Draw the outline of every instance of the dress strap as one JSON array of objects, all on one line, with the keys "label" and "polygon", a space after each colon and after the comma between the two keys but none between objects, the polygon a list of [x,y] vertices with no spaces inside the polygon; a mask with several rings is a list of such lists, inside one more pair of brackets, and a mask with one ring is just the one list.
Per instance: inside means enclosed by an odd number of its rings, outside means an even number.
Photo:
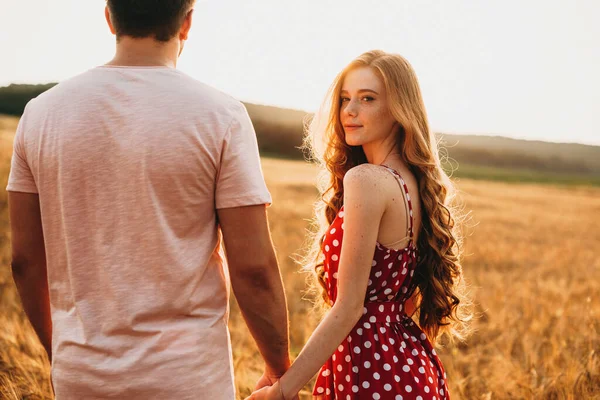
[{"label": "dress strap", "polygon": [[407,211],[408,219],[407,223],[408,225],[407,230],[411,242],[413,239],[413,211],[412,204],[409,192],[408,187],[405,182],[401,175],[394,169],[386,165],[382,164],[380,165],[384,167],[393,174],[401,187]]}]

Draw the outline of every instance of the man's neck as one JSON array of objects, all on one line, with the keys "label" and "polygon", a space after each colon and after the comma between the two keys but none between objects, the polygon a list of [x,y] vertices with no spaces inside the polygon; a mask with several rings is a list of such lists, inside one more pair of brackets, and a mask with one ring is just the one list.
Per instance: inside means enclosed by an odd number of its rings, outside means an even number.
[{"label": "man's neck", "polygon": [[105,65],[124,66],[160,66],[176,68],[178,57],[180,50],[179,43],[175,38],[167,42],[159,42],[152,38],[135,39],[127,36],[123,36],[118,41],[116,47],[116,53],[114,58]]}]

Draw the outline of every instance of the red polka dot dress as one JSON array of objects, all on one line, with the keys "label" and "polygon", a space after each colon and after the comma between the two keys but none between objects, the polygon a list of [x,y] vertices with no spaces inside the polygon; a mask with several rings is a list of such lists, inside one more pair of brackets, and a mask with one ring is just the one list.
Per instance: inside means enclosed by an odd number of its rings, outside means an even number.
[{"label": "red polka dot dress", "polygon": [[[449,399],[446,377],[443,367],[429,340],[423,332],[403,310],[403,305],[412,291],[412,280],[417,262],[417,250],[413,241],[413,227],[412,206],[407,186],[401,176],[393,169],[383,166],[395,176],[402,188],[409,217],[408,227],[409,243],[404,249],[390,249],[377,242],[372,264],[364,307],[363,315],[347,337],[319,371],[313,392],[318,399],[383,399],[406,400],[440,400]],[[335,303],[337,295],[337,273],[344,227],[344,208],[342,207],[326,233],[322,246],[325,257],[324,265],[325,273],[324,278],[331,304]]]}]

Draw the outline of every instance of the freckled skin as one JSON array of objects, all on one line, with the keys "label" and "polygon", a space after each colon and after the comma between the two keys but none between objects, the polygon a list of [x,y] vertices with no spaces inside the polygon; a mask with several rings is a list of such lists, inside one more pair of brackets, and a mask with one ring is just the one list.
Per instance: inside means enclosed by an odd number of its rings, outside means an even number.
[{"label": "freckled skin", "polygon": [[[398,126],[389,109],[386,89],[384,84],[374,70],[368,66],[349,71],[344,80],[341,93],[341,99],[340,119],[344,128],[346,143],[353,146],[363,146],[367,154],[370,148],[379,148],[384,144],[395,141],[395,136]],[[358,125],[353,127],[348,125]]]}]

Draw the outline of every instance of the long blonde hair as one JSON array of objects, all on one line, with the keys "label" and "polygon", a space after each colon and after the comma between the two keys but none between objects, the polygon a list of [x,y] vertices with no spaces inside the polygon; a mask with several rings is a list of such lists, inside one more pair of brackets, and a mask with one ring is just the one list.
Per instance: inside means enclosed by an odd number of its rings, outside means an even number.
[{"label": "long blonde hair", "polygon": [[356,58],[337,75],[320,110],[307,127],[303,146],[309,152],[311,159],[321,167],[318,186],[321,197],[315,208],[315,222],[316,228],[305,266],[314,271],[318,286],[325,303],[330,303],[323,280],[323,255],[321,247],[325,231],[334,219],[342,205],[344,192],[343,179],[346,172],[353,167],[368,162],[361,146],[351,146],[346,143],[344,132],[340,119],[340,94],[345,76],[350,70],[360,67],[372,67],[386,86],[390,111],[400,126],[397,138],[398,151],[418,182],[422,213],[421,231],[417,245],[419,257],[414,277],[414,287],[418,294],[417,314],[420,326],[434,343],[445,333],[451,338],[463,338],[468,330],[466,323],[469,319],[468,302],[460,261],[460,248],[461,240],[457,227],[458,211],[452,208],[453,186],[441,165],[435,136],[430,130],[423,100],[416,75],[409,63],[400,55],[374,50],[365,53]]}]

